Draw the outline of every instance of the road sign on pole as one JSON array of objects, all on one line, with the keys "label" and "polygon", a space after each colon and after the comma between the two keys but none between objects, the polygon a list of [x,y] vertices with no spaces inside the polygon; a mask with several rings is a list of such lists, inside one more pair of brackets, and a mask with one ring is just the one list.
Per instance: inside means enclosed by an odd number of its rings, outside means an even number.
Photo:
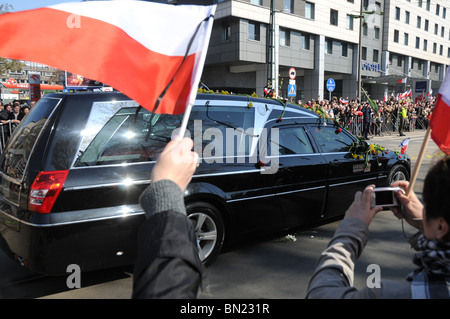
[{"label": "road sign on pole", "polygon": [[326,85],[327,89],[329,92],[333,92],[335,88],[335,82],[333,78],[329,78],[327,81]]},{"label": "road sign on pole", "polygon": [[289,84],[288,87],[288,96],[291,97],[295,97],[296,95],[296,85],[293,85]]},{"label": "road sign on pole", "polygon": [[289,77],[291,80],[295,80],[296,78],[296,72],[295,68],[290,68],[289,73]]}]

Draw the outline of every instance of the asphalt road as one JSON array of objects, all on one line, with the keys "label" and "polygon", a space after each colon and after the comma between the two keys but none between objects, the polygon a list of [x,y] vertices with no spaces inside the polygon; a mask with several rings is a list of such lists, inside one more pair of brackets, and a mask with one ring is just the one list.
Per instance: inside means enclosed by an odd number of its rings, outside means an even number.
[{"label": "asphalt road", "polygon": [[[237,248],[222,254],[214,264],[206,269],[207,286],[200,296],[204,299],[216,298],[231,299],[251,298],[290,299],[305,298],[306,289],[318,256],[325,247],[336,229],[338,221],[326,225],[296,232],[288,236],[256,243],[247,243]],[[0,298],[93,299],[129,299],[132,292],[132,266],[85,273],[81,274],[81,288],[69,289],[66,284],[67,276],[49,277],[37,275],[20,266],[0,252]],[[381,272],[381,278],[402,280],[412,268],[411,260],[413,253],[406,239],[415,232],[410,226],[395,218],[390,211],[384,211],[377,215],[370,227],[371,233],[370,240],[355,267],[355,287],[364,287],[370,273],[368,266],[374,264],[379,265]],[[429,166],[441,153],[434,143],[430,140],[414,189],[420,198],[424,177]],[[424,135],[424,131],[406,132],[407,137],[412,138],[407,149],[415,164]],[[368,142],[379,144],[393,150],[399,150],[398,144],[404,139],[393,133],[389,136],[375,137]]]}]

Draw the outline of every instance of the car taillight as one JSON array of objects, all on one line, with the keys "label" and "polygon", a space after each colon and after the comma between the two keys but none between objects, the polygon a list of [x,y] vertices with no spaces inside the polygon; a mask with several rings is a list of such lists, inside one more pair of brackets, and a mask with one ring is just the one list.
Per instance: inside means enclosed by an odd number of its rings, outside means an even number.
[{"label": "car taillight", "polygon": [[29,210],[40,213],[50,213],[51,210],[59,194],[62,189],[68,174],[68,169],[63,171],[58,171],[40,172],[34,181],[30,189],[28,205]]}]

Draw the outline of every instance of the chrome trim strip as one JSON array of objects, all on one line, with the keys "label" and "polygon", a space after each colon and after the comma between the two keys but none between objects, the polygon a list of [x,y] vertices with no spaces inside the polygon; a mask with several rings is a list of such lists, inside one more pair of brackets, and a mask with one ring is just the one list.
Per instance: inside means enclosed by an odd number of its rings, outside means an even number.
[{"label": "chrome trim strip", "polygon": [[326,186],[316,186],[318,187],[314,187],[303,189],[291,191],[288,191],[275,194],[277,195],[282,195],[301,192],[307,191],[320,189],[324,189]]},{"label": "chrome trim strip", "polygon": [[[41,224],[25,221],[1,211],[0,214],[6,215],[7,217],[27,226],[42,228],[77,224],[87,222],[93,222],[119,218],[125,218],[131,216],[136,216],[146,214],[139,205],[126,206],[112,207],[106,211],[103,209],[90,209],[77,212],[78,211],[73,211],[61,213],[41,214],[46,215],[52,220],[52,223],[43,223]],[[97,217],[91,218],[92,214],[101,212]]]},{"label": "chrome trim strip", "polygon": [[319,187],[315,187],[297,190],[283,192],[271,194],[256,196],[249,197],[237,199],[228,200],[226,201],[227,203],[232,202],[240,201],[257,199],[262,198],[277,196],[282,195],[295,193],[302,192],[319,189],[323,189],[326,187],[324,186],[317,186]]},{"label": "chrome trim strip", "polygon": [[334,184],[330,184],[329,187],[332,187],[344,185],[357,183],[366,181],[375,180],[379,178],[377,177],[371,177],[373,178],[369,178],[352,181],[339,183]]},{"label": "chrome trim strip", "polygon": [[117,183],[110,183],[98,184],[82,186],[65,187],[63,190],[64,191],[85,190],[89,189],[102,188],[110,187],[123,186],[141,185],[146,184],[150,184],[151,180],[137,180],[139,181],[134,180],[134,181],[123,182]]}]

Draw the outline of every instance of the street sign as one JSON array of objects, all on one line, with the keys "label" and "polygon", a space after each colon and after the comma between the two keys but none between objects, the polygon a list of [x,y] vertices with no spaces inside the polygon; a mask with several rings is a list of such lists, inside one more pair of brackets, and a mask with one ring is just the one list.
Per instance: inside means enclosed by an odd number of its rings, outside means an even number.
[{"label": "street sign", "polygon": [[333,92],[335,88],[335,82],[333,78],[329,78],[327,81],[326,85],[327,89],[329,92]]},{"label": "street sign", "polygon": [[289,84],[288,87],[288,96],[293,97],[297,96],[296,95],[296,85],[293,85]]},{"label": "street sign", "polygon": [[296,78],[296,72],[295,68],[290,68],[289,73],[289,77],[291,80],[295,80]]}]

